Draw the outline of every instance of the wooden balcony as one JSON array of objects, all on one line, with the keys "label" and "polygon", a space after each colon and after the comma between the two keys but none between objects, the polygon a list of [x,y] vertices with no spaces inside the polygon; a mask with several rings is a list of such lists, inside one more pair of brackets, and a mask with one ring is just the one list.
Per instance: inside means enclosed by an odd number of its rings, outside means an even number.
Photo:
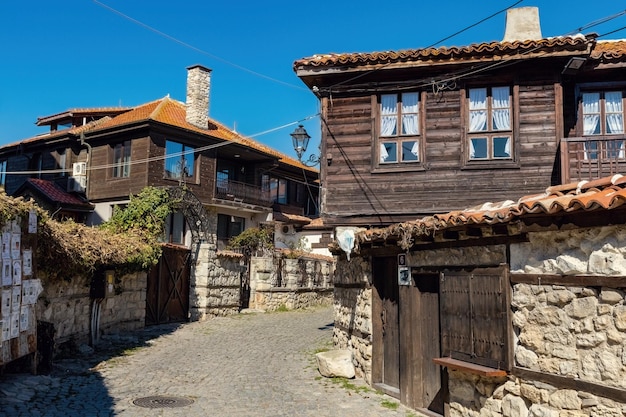
[{"label": "wooden balcony", "polygon": [[270,197],[270,193],[266,190],[264,191],[261,187],[241,182],[222,179],[218,179],[215,198],[224,200],[228,200],[237,202],[257,205],[266,207],[270,207],[273,203]]},{"label": "wooden balcony", "polygon": [[610,136],[596,136],[565,138],[561,140],[561,154],[562,182],[565,183],[584,180],[591,180],[609,176],[619,173],[626,174],[626,135],[612,135]]}]

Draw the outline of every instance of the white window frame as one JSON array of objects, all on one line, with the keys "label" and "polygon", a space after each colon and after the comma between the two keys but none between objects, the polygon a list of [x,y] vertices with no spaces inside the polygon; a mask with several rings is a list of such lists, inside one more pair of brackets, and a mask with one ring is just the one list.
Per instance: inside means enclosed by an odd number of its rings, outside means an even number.
[{"label": "white window frame", "polygon": [[[511,86],[490,86],[486,87],[467,88],[467,108],[468,114],[466,130],[467,138],[467,161],[485,161],[514,160],[514,152],[513,117],[514,113],[513,104],[513,94]],[[503,92],[508,91],[507,99],[503,100],[502,96],[495,98],[496,94]]]},{"label": "white window frame", "polygon": [[421,148],[422,144],[421,135],[422,100],[419,92],[408,92],[384,94],[380,95],[378,124],[377,161],[379,165],[408,164],[420,163],[423,159]]}]

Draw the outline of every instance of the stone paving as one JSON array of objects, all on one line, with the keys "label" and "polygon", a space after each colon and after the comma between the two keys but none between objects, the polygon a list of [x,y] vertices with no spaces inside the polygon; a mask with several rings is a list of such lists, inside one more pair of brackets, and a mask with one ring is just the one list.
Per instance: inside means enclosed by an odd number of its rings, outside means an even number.
[{"label": "stone paving", "polygon": [[[79,417],[122,416],[128,417],[151,416],[228,416],[238,417],[249,416],[358,417],[417,416],[416,412],[399,405],[397,400],[371,390],[360,380],[333,380],[320,377],[315,365],[314,350],[331,347],[332,329],[332,308],[324,307],[301,311],[243,314],[184,324],[152,327],[128,336],[106,339],[103,344],[110,349],[84,353],[77,357],[57,361],[50,375],[5,374],[0,379],[0,416],[75,416]],[[166,408],[172,398],[191,399],[194,403],[179,407]],[[148,408],[136,405],[132,402],[146,397],[157,397],[147,402]],[[163,402],[159,396],[168,397]]]}]

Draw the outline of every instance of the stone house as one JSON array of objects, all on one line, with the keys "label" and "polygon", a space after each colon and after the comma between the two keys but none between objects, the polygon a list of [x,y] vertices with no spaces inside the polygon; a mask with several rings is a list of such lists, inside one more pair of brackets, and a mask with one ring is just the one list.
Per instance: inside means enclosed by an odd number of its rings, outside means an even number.
[{"label": "stone house", "polygon": [[404,404],[422,411],[453,416],[574,416],[621,415],[626,404],[626,335],[626,177],[617,175],[593,181],[550,187],[543,193],[484,205],[358,233],[350,262],[341,254],[335,277],[335,345],[352,350],[357,372],[374,386],[398,397]]},{"label": "stone house", "polygon": [[[364,53],[319,54],[294,61],[294,72],[320,100],[322,119],[321,153],[328,162],[321,167],[321,220],[334,228],[335,254],[340,256],[335,270],[335,343],[352,350],[357,369],[370,383],[412,407],[441,415],[534,415],[619,413],[624,399],[619,380],[600,370],[621,361],[622,344],[616,340],[622,301],[612,304],[601,300],[621,294],[621,239],[621,183],[616,174],[625,172],[626,41],[604,39],[595,33],[543,37],[537,8],[508,9],[504,39],[455,47],[440,47]],[[597,304],[596,314],[578,320],[584,303]],[[540,342],[528,340],[549,324],[553,326]],[[618,269],[597,269],[599,260]],[[531,303],[517,307],[526,292]],[[555,334],[567,343],[556,349]],[[613,338],[597,336],[609,328]],[[540,322],[551,312],[555,322]],[[509,201],[491,206],[488,201]],[[588,338],[599,342],[592,349]]]}]

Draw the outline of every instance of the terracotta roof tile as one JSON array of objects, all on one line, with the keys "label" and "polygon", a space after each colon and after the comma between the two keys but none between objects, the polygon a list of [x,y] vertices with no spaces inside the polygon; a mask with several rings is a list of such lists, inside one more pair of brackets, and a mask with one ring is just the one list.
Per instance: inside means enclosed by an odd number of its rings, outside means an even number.
[{"label": "terracotta roof tile", "polygon": [[186,107],[184,103],[172,99],[168,97],[167,97],[137,106],[114,117],[105,117],[82,126],[74,127],[29,138],[10,144],[2,146],[2,148],[45,141],[66,135],[78,135],[83,132],[92,132],[117,128],[123,126],[146,122],[150,120],[192,131],[196,133],[227,141],[237,143],[278,158],[280,162],[312,172],[318,172],[314,168],[306,166],[297,160],[252,139],[238,134],[215,120],[209,119],[207,129],[202,129],[186,121]]},{"label": "terracotta roof tile", "polygon": [[480,58],[510,55],[519,55],[536,51],[537,49],[558,51],[566,50],[571,51],[586,51],[589,39],[594,39],[593,34],[588,37],[581,35],[522,41],[504,42],[497,41],[473,44],[460,47],[446,47],[402,50],[365,53],[334,53],[314,55],[310,57],[300,59],[294,62],[294,69],[305,67],[357,66],[361,65],[384,64],[412,61],[434,61],[458,59]]},{"label": "terracotta roof tile", "polygon": [[481,206],[431,216],[409,222],[395,224],[385,228],[370,229],[356,235],[356,239],[358,243],[383,240],[390,238],[404,242],[413,242],[413,237],[434,235],[436,231],[474,225],[484,225],[505,224],[532,215],[540,215],[551,216],[565,213],[586,212],[598,210],[613,210],[626,204],[626,177],[619,174],[589,182],[573,183],[548,188],[544,194],[524,196],[517,201],[505,201],[497,203],[486,203]]},{"label": "terracotta roof tile", "polygon": [[38,191],[47,197],[51,202],[78,207],[90,208],[93,209],[93,205],[72,194],[68,193],[55,183],[54,182],[40,179],[30,178],[25,181]]},{"label": "terracotta roof tile", "polygon": [[299,168],[303,168],[309,171],[317,171],[304,165],[295,159],[283,154],[268,146],[234,132],[215,120],[209,119],[208,125],[208,129],[202,129],[186,121],[186,105],[183,103],[165,96],[165,98],[141,105],[136,107],[132,110],[112,118],[98,126],[96,130],[113,128],[129,124],[139,123],[143,121],[152,120],[212,137],[241,144],[251,148],[271,155],[278,158],[282,162]]},{"label": "terracotta roof tile", "polygon": [[591,54],[591,58],[596,59],[603,59],[608,60],[623,59],[626,55],[626,40],[599,40],[594,47]]}]

